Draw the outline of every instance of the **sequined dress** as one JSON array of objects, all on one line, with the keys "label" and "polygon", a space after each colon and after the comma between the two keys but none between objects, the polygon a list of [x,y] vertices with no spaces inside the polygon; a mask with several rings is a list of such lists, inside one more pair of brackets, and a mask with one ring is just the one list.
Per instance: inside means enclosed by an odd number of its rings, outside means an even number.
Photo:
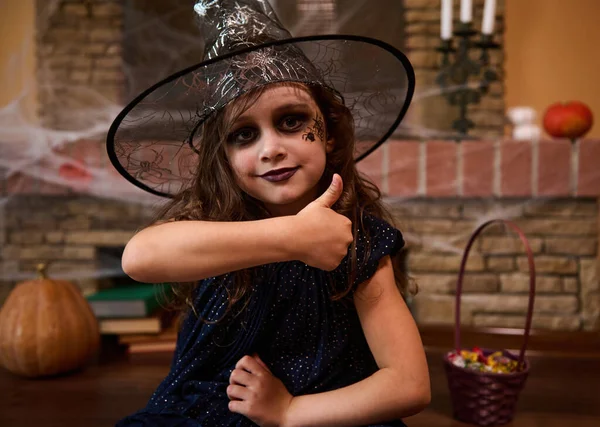
[{"label": "sequined dress", "polygon": [[[243,415],[229,412],[226,391],[230,375],[239,359],[248,354],[257,353],[292,395],[314,394],[350,385],[367,377],[378,369],[364,336],[357,313],[351,301],[331,301],[331,288],[328,284],[327,275],[348,284],[349,265],[346,257],[337,269],[329,273],[299,262],[287,262],[264,265],[256,269],[258,273],[246,310],[232,320],[213,324],[205,324],[197,315],[213,320],[221,317],[227,306],[227,294],[225,287],[217,285],[218,280],[214,278],[201,281],[195,295],[196,314],[190,311],[180,330],[170,372],[154,392],[145,408],[119,421],[117,427],[149,426],[160,427],[237,427],[256,426]],[[353,282],[354,287],[371,277],[375,272],[380,259],[399,250],[404,244],[401,233],[383,220],[366,215],[363,222],[369,231],[369,239],[361,235],[357,241],[357,273]],[[405,426],[401,419],[377,426]]]}]

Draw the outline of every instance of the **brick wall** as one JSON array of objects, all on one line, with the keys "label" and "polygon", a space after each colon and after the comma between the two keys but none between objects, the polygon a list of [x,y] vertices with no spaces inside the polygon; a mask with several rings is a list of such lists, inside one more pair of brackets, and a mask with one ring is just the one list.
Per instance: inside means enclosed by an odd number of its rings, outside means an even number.
[{"label": "brick wall", "polygon": [[49,263],[48,273],[51,278],[63,276],[73,280],[85,294],[97,290],[105,277],[119,276],[120,260],[116,259],[109,260],[108,264],[102,263],[97,253],[100,247],[123,247],[138,228],[147,222],[151,210],[144,206],[124,201],[114,201],[78,195],[42,195],[33,193],[12,196],[1,208],[0,215],[2,253],[0,255],[0,305],[16,282],[34,277],[37,264],[41,262]]},{"label": "brick wall", "polygon": [[[419,292],[412,303],[416,319],[423,324],[454,324],[455,293],[460,263],[468,240],[478,225],[489,219],[498,218],[512,219],[525,234],[533,252],[536,272],[536,291],[533,328],[565,330],[600,330],[600,292],[598,270],[598,220],[600,211],[597,199],[565,199],[543,200],[538,199],[482,200],[452,198],[443,200],[435,199],[417,199],[392,204],[396,218],[407,240],[409,272],[419,286]],[[529,276],[526,252],[519,238],[512,230],[493,225],[485,229],[475,242],[469,254],[463,286],[461,315],[463,324],[476,326],[523,327],[528,300]]]},{"label": "brick wall", "polygon": [[389,141],[358,164],[359,169],[371,177],[388,196],[395,198],[426,197],[532,197],[536,198],[563,197],[600,197],[600,170],[597,165],[600,158],[600,140],[580,140],[573,142],[566,140],[516,141],[498,139],[476,141],[472,140],[455,142],[445,141]]},{"label": "brick wall", "polygon": [[[600,330],[600,290],[598,270],[599,222],[600,209],[597,198],[527,198],[415,197],[403,199],[387,198],[407,242],[407,265],[409,274],[416,279],[420,291],[411,302],[418,323],[453,323],[454,293],[460,261],[469,236],[483,221],[494,218],[512,219],[526,234],[535,256],[537,276],[537,292],[533,327],[563,330]],[[3,249],[0,258],[0,270],[3,278],[32,275],[38,262],[52,261],[50,275],[67,274],[87,293],[97,289],[103,272],[99,270],[98,249],[105,246],[122,247],[139,227],[144,224],[152,210],[136,204],[77,196],[60,195],[14,194],[3,207],[2,222]],[[517,327],[523,324],[523,316],[527,301],[527,267],[524,249],[515,235],[500,227],[493,227],[484,232],[471,250],[464,286],[463,303],[463,320],[465,324],[505,327]],[[17,279],[0,281],[0,303],[5,298]],[[118,268],[119,260],[113,260],[113,267]]]},{"label": "brick wall", "polygon": [[39,90],[40,117],[43,125],[55,129],[72,129],[75,124],[80,129],[86,125],[84,118],[79,116],[75,122],[73,118],[85,106],[91,108],[121,102],[124,81],[122,51],[123,29],[123,2],[119,0],[63,0],[56,2],[37,0],[37,32],[36,36],[37,50],[37,75]]}]

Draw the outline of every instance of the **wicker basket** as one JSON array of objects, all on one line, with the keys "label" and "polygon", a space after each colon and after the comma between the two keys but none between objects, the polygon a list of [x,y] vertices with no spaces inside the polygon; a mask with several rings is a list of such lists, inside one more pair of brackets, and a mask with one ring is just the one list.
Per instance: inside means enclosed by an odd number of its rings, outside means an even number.
[{"label": "wicker basket", "polygon": [[[524,356],[530,332],[535,292],[535,271],[533,255],[528,242],[523,232],[513,223],[506,220],[496,219],[487,222],[478,227],[470,239],[465,250],[461,263],[456,292],[455,323],[455,351],[461,351],[460,336],[460,306],[463,277],[468,255],[472,244],[484,228],[493,223],[502,223],[509,226],[517,233],[524,244],[528,256],[530,280],[529,301],[523,343],[518,357],[508,351],[502,350],[504,355],[519,362],[517,372],[509,373],[503,373],[481,372],[457,366],[450,361],[448,354],[444,354],[443,361],[449,386],[454,418],[458,420],[480,426],[496,426],[506,424],[513,419],[519,395],[525,384],[529,371],[529,365]],[[482,349],[485,357],[498,350]]]}]

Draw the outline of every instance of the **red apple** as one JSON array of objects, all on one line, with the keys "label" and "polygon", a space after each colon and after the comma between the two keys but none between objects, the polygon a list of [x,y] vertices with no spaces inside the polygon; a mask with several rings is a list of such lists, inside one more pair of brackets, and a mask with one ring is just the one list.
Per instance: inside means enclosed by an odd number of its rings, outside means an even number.
[{"label": "red apple", "polygon": [[591,111],[588,106],[581,102],[575,101],[571,101],[566,103],[556,103],[549,106],[544,115],[543,122],[544,128],[549,135],[559,138],[568,138],[572,139],[579,138],[586,134],[592,126],[593,122],[593,116]]}]

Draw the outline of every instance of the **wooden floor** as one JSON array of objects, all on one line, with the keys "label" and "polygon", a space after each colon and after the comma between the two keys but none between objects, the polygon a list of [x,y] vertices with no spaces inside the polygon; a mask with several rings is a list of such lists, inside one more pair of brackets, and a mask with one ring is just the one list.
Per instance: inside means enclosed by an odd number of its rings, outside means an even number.
[{"label": "wooden floor", "polygon": [[[41,380],[28,380],[16,377],[0,369],[0,427],[69,427],[73,426],[100,427],[113,426],[118,419],[142,407],[154,389],[168,371],[169,356],[137,356],[133,359],[121,358],[95,363],[72,375]],[[600,427],[600,358],[587,355],[583,357],[530,356],[531,372],[525,388],[521,395],[515,420],[506,426],[521,427]],[[405,420],[410,427],[447,427],[468,425],[452,419],[449,397],[439,351],[429,349],[428,354],[432,384],[432,402],[429,408],[420,414]]]}]

